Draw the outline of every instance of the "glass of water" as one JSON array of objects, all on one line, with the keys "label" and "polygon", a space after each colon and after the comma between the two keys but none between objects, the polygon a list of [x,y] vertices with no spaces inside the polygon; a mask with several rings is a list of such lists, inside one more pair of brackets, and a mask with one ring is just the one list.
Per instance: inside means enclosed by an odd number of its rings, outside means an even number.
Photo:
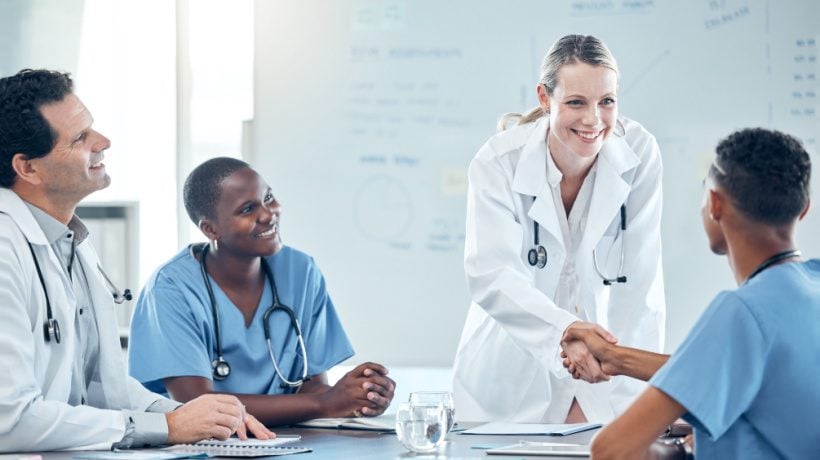
[{"label": "glass of water", "polygon": [[442,404],[445,410],[447,419],[447,434],[451,431],[455,422],[455,412],[454,401],[452,393],[447,391],[418,391],[410,393],[409,402],[416,404]]},{"label": "glass of water", "polygon": [[446,428],[446,412],[444,406],[440,403],[422,403],[416,404],[409,402],[401,402],[398,407],[396,418],[396,430],[399,441],[409,450],[419,453],[425,453],[434,451],[441,445],[447,433]]}]

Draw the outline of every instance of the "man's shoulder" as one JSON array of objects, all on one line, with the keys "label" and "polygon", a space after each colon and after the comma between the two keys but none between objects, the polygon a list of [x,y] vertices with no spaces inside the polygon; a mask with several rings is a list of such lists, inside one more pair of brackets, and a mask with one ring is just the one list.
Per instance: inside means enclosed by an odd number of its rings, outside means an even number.
[{"label": "man's shoulder", "polygon": [[772,304],[790,303],[797,299],[803,298],[807,301],[820,305],[820,260],[814,259],[802,262],[788,263],[769,268],[750,280],[735,291],[738,297],[746,304],[755,310],[772,311]]},{"label": "man's shoulder", "polygon": [[25,247],[27,241],[24,234],[13,217],[7,214],[0,212],[0,244],[9,246],[10,249],[17,250],[22,247]]}]

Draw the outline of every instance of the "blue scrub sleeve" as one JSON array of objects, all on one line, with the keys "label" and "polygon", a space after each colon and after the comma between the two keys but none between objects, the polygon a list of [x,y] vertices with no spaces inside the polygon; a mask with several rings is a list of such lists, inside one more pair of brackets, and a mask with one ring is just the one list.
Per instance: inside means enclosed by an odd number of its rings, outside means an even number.
[{"label": "blue scrub sleeve", "polygon": [[202,309],[193,307],[200,302],[195,299],[187,299],[182,290],[169,278],[160,274],[153,283],[149,283],[140,294],[132,320],[129,353],[129,367],[131,375],[142,383],[150,390],[160,393],[167,393],[162,379],[179,376],[196,376],[211,378],[211,361],[208,347],[211,341],[203,338],[203,324],[210,324],[202,315]]},{"label": "blue scrub sleeve", "polygon": [[762,384],[769,347],[759,323],[741,299],[734,292],[725,292],[717,296],[666,365],[659,370],[649,383],[680,403],[688,412],[684,418],[713,439],[719,439],[748,408],[760,390]]},{"label": "blue scrub sleeve", "polygon": [[354,350],[344,330],[334,305],[327,291],[325,280],[318,268],[314,264],[314,270],[310,271],[311,280],[314,287],[313,297],[313,309],[311,325],[309,330],[303,332],[307,350],[309,363],[309,374],[314,375],[324,372],[354,355]]}]

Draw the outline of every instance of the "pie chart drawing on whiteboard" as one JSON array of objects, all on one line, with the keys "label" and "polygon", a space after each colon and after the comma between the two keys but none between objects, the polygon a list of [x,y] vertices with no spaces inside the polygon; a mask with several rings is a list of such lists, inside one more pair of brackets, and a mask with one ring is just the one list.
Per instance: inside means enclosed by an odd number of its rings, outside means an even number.
[{"label": "pie chart drawing on whiteboard", "polygon": [[389,243],[394,242],[405,234],[413,219],[413,205],[409,191],[400,181],[388,176],[376,176],[365,180],[356,192],[354,199],[354,218],[356,226],[363,235],[372,240]]}]

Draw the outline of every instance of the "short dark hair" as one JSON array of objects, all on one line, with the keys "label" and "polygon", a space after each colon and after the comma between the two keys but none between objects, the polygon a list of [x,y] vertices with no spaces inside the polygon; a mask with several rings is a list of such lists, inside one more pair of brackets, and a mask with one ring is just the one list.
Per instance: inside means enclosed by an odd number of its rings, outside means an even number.
[{"label": "short dark hair", "polygon": [[778,131],[759,128],[750,128],[735,132],[719,142],[716,150],[717,156],[709,172],[716,183],[728,193],[736,207],[747,217],[754,221],[775,226],[787,224],[795,220],[805,208],[809,200],[811,167],[811,161],[807,152],[796,138]]},{"label": "short dark hair", "polygon": [[226,157],[217,157],[208,160],[196,167],[186,178],[183,189],[183,199],[185,208],[192,222],[198,225],[199,221],[204,218],[211,219],[215,217],[215,209],[216,203],[220,197],[221,188],[220,183],[236,171],[251,167],[248,163],[234,158]]},{"label": "short dark hair", "polygon": [[10,189],[18,178],[12,166],[12,160],[15,154],[21,153],[32,159],[45,156],[52,150],[57,140],[57,134],[45,119],[40,110],[43,105],[62,101],[66,95],[73,92],[73,82],[68,73],[46,70],[24,69],[14,75],[0,79],[0,186]]}]

